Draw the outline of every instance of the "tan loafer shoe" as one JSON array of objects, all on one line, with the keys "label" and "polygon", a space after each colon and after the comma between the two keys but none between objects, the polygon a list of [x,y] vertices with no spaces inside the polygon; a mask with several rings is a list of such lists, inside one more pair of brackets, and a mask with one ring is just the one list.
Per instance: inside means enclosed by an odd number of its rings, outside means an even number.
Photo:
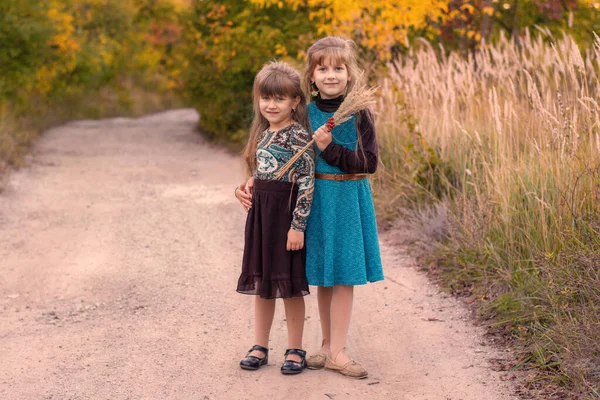
[{"label": "tan loafer shoe", "polygon": [[361,364],[353,360],[350,361],[343,365],[339,365],[335,363],[330,357],[326,357],[325,368],[330,370],[339,372],[343,375],[353,378],[359,379],[363,379],[368,377],[368,373]]},{"label": "tan loafer shoe", "polygon": [[309,369],[316,370],[323,369],[325,366],[327,355],[322,353],[317,353],[312,355],[306,359],[307,368]]}]

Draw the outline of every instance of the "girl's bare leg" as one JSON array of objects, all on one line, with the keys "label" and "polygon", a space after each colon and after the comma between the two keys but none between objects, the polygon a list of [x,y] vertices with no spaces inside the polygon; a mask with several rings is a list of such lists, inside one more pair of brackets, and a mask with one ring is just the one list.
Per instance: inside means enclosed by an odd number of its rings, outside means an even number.
[{"label": "girl's bare leg", "polygon": [[[264,299],[259,296],[255,296],[255,343],[253,344],[259,345],[268,349],[270,332],[274,316],[275,308],[276,304],[275,299]],[[250,353],[250,355],[261,358],[265,356],[262,352],[255,350]]]},{"label": "girl's bare leg", "polygon": [[[304,297],[295,297],[293,298],[288,298],[284,299],[284,302],[288,333],[288,348],[302,349],[302,341],[305,318],[305,306]],[[301,357],[295,354],[289,354],[286,359],[301,362]]]},{"label": "girl's bare leg", "polygon": [[318,307],[323,339],[320,353],[327,355],[330,351],[331,337],[331,306],[333,290],[333,287],[323,287],[319,286],[317,291],[318,301]]},{"label": "girl's bare leg", "polygon": [[349,357],[345,353],[346,342],[351,318],[353,302],[353,286],[335,285],[332,291],[330,313],[331,325],[331,336],[330,355],[335,363],[339,365],[343,365],[350,361]]}]

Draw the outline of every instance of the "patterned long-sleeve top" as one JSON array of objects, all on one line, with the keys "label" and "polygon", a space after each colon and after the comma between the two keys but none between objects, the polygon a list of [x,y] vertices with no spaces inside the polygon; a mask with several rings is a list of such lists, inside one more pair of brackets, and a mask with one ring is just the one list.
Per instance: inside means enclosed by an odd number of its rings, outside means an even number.
[{"label": "patterned long-sleeve top", "polygon": [[[257,165],[254,175],[254,179],[267,180],[274,180],[277,173],[297,152],[307,145],[312,138],[304,128],[298,123],[294,123],[278,131],[265,130],[258,138],[257,155]],[[298,195],[290,228],[304,233],[312,203],[314,187],[315,155],[312,145],[280,179],[281,181],[294,182],[298,185]]]}]

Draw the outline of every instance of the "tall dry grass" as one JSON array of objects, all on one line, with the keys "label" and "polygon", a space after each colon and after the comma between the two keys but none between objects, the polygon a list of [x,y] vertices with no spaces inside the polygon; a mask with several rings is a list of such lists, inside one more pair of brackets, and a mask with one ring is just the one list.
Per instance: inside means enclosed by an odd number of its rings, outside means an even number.
[{"label": "tall dry grass", "polygon": [[393,215],[400,209],[443,209],[447,218],[444,231],[435,238],[435,269],[449,287],[481,299],[480,309],[493,325],[517,340],[524,348],[523,365],[534,365],[543,372],[540,376],[564,383],[574,397],[585,395],[600,399],[600,211],[600,38],[596,37],[595,47],[581,51],[570,35],[554,39],[546,30],[517,39],[501,38],[497,44],[485,45],[466,59],[454,53],[449,54],[425,42],[418,43],[391,67],[389,75],[381,80],[382,94],[379,106],[378,135],[384,167],[376,181],[376,200],[384,215]]}]

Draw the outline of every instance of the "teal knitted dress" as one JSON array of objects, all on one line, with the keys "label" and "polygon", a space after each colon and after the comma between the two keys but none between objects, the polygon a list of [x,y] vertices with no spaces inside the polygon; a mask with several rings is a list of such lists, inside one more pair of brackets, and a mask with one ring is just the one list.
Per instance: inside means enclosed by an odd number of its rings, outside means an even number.
[{"label": "teal knitted dress", "polygon": [[[359,285],[384,279],[380,254],[375,214],[369,180],[366,178],[361,180],[339,181],[316,179],[311,212],[307,223],[306,236],[306,275],[310,285],[330,287],[334,285]],[[353,115],[352,119],[334,128],[332,134],[334,142],[354,151],[357,147],[356,119]],[[314,130],[326,123],[333,114],[319,110],[313,102],[308,107],[310,122]],[[339,174],[345,173],[340,168],[330,165],[320,156],[321,152],[315,147],[317,158],[315,169],[316,173]]]}]

